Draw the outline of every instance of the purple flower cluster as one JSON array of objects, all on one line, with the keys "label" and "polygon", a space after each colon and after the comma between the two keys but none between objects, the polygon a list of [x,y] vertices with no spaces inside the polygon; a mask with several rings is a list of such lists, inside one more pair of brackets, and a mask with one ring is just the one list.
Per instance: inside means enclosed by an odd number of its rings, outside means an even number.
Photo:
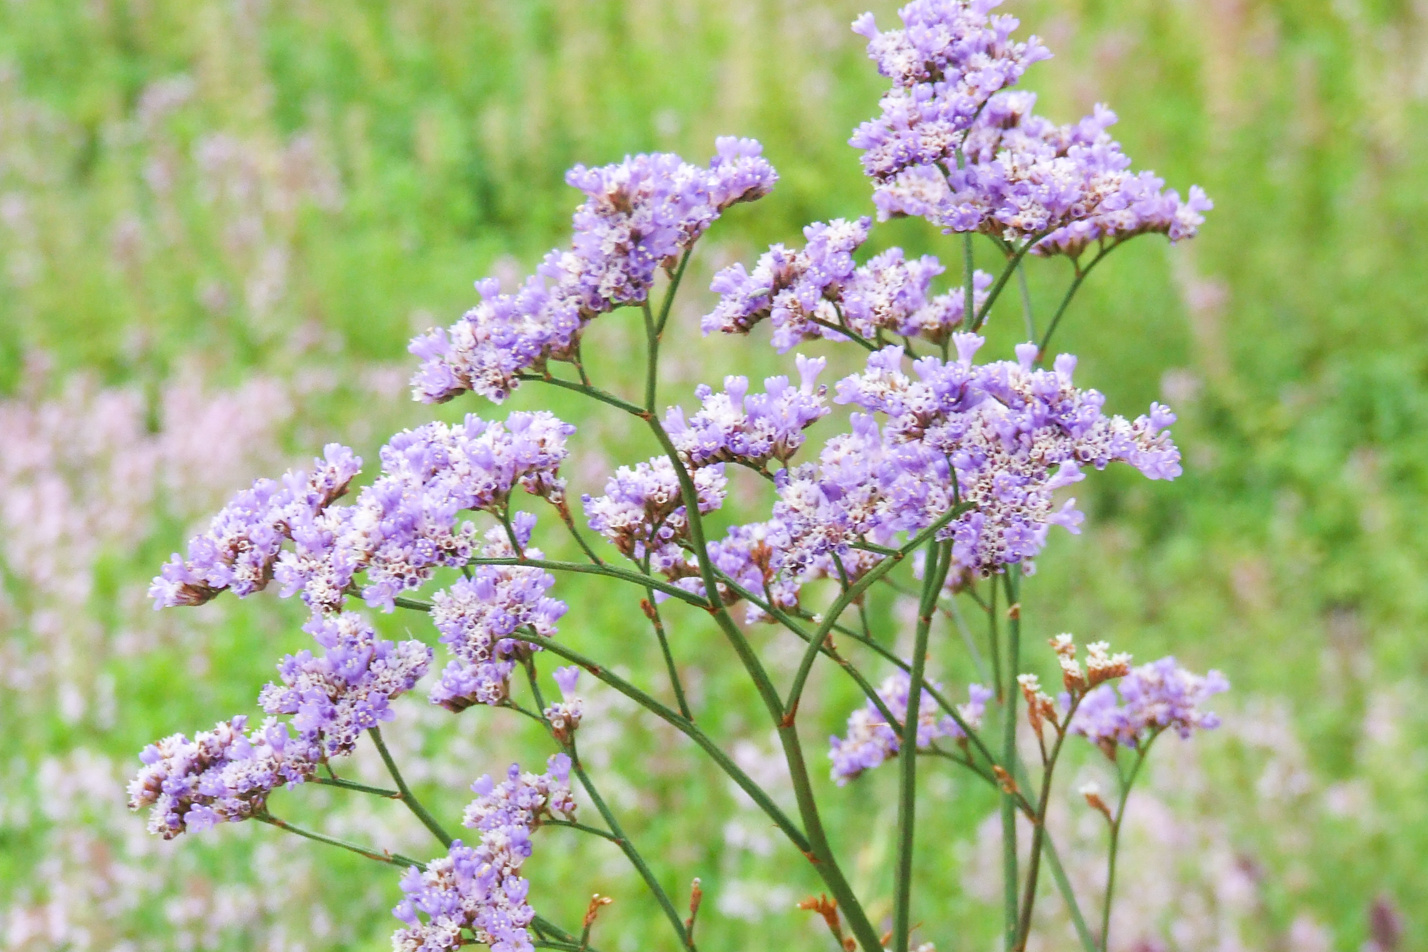
[{"label": "purple flower cluster", "polygon": [[227,589],[242,597],[264,589],[273,576],[274,566],[285,540],[291,538],[295,527],[319,516],[335,499],[341,496],[360,469],[361,461],[348,448],[335,443],[326,445],[323,458],[314,460],[312,471],[290,470],[280,482],[262,478],[238,495],[213,518],[207,531],[189,540],[187,558],[174,554],[148,590],[156,608],[202,604]]},{"label": "purple flower cluster", "polygon": [[583,700],[575,693],[580,671],[578,667],[567,666],[554,669],[553,676],[562,695],[562,700],[549,704],[542,713],[550,726],[551,732],[560,743],[568,745],[583,719]]},{"label": "purple flower cluster", "polygon": [[[556,580],[544,570],[527,566],[479,564],[470,579],[463,579],[433,596],[432,620],[455,659],[448,663],[431,693],[431,702],[457,712],[474,704],[499,705],[509,696],[509,678],[517,663],[539,647],[510,635],[522,628],[547,638],[556,634],[556,623],[567,610],[567,604],[546,595]],[[528,545],[535,518],[522,512],[512,521],[516,541],[525,557],[540,558],[543,553]],[[486,558],[511,558],[517,553],[500,528],[489,531],[482,555]]]},{"label": "purple flower cluster", "polygon": [[361,615],[347,613],[311,620],[305,628],[325,651],[320,657],[307,650],[285,657],[278,667],[283,684],[269,683],[260,694],[259,703],[269,715],[290,715],[288,723],[272,716],[258,729],[245,735],[246,717],[240,715],[191,740],[178,733],[146,748],[140,756],[145,765],[129,787],[131,810],[151,805],[149,830],[170,839],[188,830],[201,831],[217,823],[243,820],[263,811],[268,794],[278,786],[302,784],[327,759],[351,753],[361,732],[395,716],[389,701],[412,688],[428,669],[432,650],[417,640],[394,643],[379,638]]},{"label": "purple flower cluster", "polygon": [[[1043,547],[1049,525],[1058,524],[1075,531],[1082,517],[1071,500],[1056,509],[1053,492],[1082,478],[1081,467],[1101,469],[1113,461],[1128,462],[1151,479],[1171,479],[1180,474],[1179,453],[1164,430],[1175,416],[1159,403],[1134,421],[1102,413],[1104,398],[1098,391],[1076,389],[1072,379],[1076,358],[1061,354],[1051,370],[1035,369],[1036,345],[1019,345],[1016,360],[974,366],[971,359],[984,340],[973,333],[953,335],[959,358],[946,362],[932,356],[913,363],[916,380],[904,373],[902,348],[888,348],[870,356],[866,371],[839,381],[836,400],[887,416],[881,442],[874,439],[871,422],[862,422],[863,440],[848,443],[839,461],[845,475],[823,463],[816,480],[832,510],[811,520],[826,544],[843,545],[876,529],[910,529],[928,524],[948,506],[931,491],[906,483],[942,479],[951,493],[975,508],[955,520],[944,536],[953,538],[955,567],[988,575],[1013,562],[1029,563]],[[852,490],[868,488],[862,475],[881,455],[901,476],[884,477],[885,489],[859,496]],[[850,495],[858,503],[845,518]],[[834,477],[832,499],[825,486]]]},{"label": "purple flower cluster", "polygon": [[1063,254],[1076,259],[1092,243],[1108,244],[1145,233],[1164,233],[1173,241],[1194,237],[1212,203],[1198,186],[1193,186],[1186,201],[1151,172],[1134,173],[1119,144],[1106,132],[1117,116],[1103,105],[1077,123],[1061,127],[1033,113],[1035,94],[1019,91],[1000,94],[989,101],[965,139],[963,166],[949,170],[924,165],[908,168],[877,185],[874,197],[881,219],[905,214],[924,217],[951,232],[981,232],[1014,242],[1037,241],[1033,252],[1040,255]]},{"label": "purple flower cluster", "polygon": [[[882,713],[870,699],[848,717],[846,737],[831,736],[829,756],[833,763],[832,777],[840,786],[897,755],[900,748],[898,734],[905,723],[911,682],[908,673],[899,671],[885,679],[877,691],[878,697],[898,721],[896,729],[887,723]],[[950,714],[939,715],[936,706],[925,693],[919,704],[916,744],[919,749],[930,748],[935,740],[942,738],[965,739],[965,733]],[[966,725],[974,729],[980,726],[987,702],[993,695],[992,690],[973,683],[969,688],[969,703],[957,706],[958,714]],[[941,685],[933,681],[927,681],[933,689],[941,692]]]},{"label": "purple flower cluster", "polygon": [[[852,222],[841,220],[806,227],[807,246],[801,251],[777,244],[762,255],[751,273],[738,262],[717,273],[710,288],[721,297],[714,310],[702,319],[702,332],[746,333],[766,317],[772,320],[772,343],[782,352],[804,341],[816,339],[846,340],[845,330],[869,340],[881,340],[885,334],[943,343],[964,322],[966,298],[963,286],[933,296],[930,282],[946,270],[934,255],[909,260],[901,248],[891,248],[858,267],[851,256],[867,239],[871,222],[865,218]],[[977,270],[973,275],[974,307],[979,308],[986,302],[993,278]]]},{"label": "purple flower cluster", "polygon": [[190,739],[179,733],[146,747],[139,757],[145,765],[128,786],[129,805],[134,811],[151,805],[147,830],[170,840],[185,832],[208,830],[219,822],[239,822],[263,811],[268,794],[278,786],[302,784],[318,767],[308,745],[290,737],[286,724],[270,718],[260,727],[245,735],[247,718],[240,715]]},{"label": "purple flower cluster", "polygon": [[352,753],[361,733],[395,717],[389,701],[409,690],[427,671],[433,654],[430,648],[418,640],[395,643],[379,638],[370,624],[359,613],[345,612],[337,615],[314,618],[304,627],[325,651],[320,657],[307,650],[285,657],[278,667],[282,684],[269,683],[259,696],[259,705],[270,715],[290,715],[298,739],[318,761]]},{"label": "purple flower cluster", "polygon": [[858,127],[849,143],[862,151],[864,173],[883,182],[910,168],[954,169],[964,137],[979,113],[994,94],[1018,81],[1028,66],[1051,55],[1034,36],[1026,42],[1012,42],[1010,35],[1019,22],[1011,16],[989,14],[1001,0],[914,0],[899,11],[904,29],[879,33],[870,13],[857,18],[852,30],[868,39],[868,56],[877,62],[880,73],[893,81],[893,88],[880,100],[881,116]]},{"label": "purple flower cluster", "polygon": [[412,382],[416,399],[441,403],[469,390],[500,402],[519,385],[521,373],[543,367],[547,361],[571,359],[578,348],[581,332],[589,320],[622,306],[646,302],[658,268],[671,269],[728,205],[759,198],[770,191],[777,177],[754,140],[725,137],[716,141],[717,154],[706,169],[687,164],[674,154],[661,153],[628,157],[623,162],[598,168],[573,167],[566,182],[587,195],[573,218],[574,239],[570,249],[550,251],[533,276],[514,294],[502,294],[493,278],[477,283],[482,302],[447,329],[434,329],[412,341],[409,350],[423,361]]},{"label": "purple flower cluster", "polygon": [[[912,260],[907,259],[901,248],[893,248],[876,256],[855,271],[853,278],[842,293],[841,306],[846,325],[865,339],[878,339],[881,332],[909,338],[921,337],[941,345],[963,323],[965,315],[965,288],[959,287],[935,297],[930,294],[930,282],[945,269],[935,257],[928,255]],[[987,299],[993,278],[980,270],[973,273],[974,308],[980,309]]]},{"label": "purple flower cluster", "polygon": [[400,881],[405,897],[393,913],[407,925],[392,936],[395,952],[446,952],[474,942],[489,946],[496,952],[532,952],[534,947],[528,929],[536,914],[528,902],[529,882],[521,876],[521,868],[532,852],[531,835],[545,819],[573,819],[575,808],[569,789],[570,758],[563,753],[550,757],[546,775],[524,774],[513,764],[505,780],[497,785],[489,775],[478,780],[471,789],[479,796],[466,809],[464,825],[479,832],[479,842],[474,847],[454,840],[447,856],[432,860],[424,871],[412,866]]},{"label": "purple flower cluster", "polygon": [[381,452],[383,476],[360,493],[351,507],[331,507],[294,527],[295,551],[282,553],[275,573],[286,596],[298,592],[315,611],[338,611],[358,572],[368,573],[360,592],[369,605],[392,609],[394,597],[429,580],[437,566],[460,567],[470,562],[477,544],[477,528],[458,514],[472,509],[502,514],[516,486],[560,504],[565,486],[557,472],[567,453],[566,437],[575,430],[546,411],[512,413],[504,426],[468,415],[462,424],[433,423],[396,435]]},{"label": "purple flower cluster", "polygon": [[702,332],[746,333],[757,323],[769,317],[773,326],[772,342],[781,353],[806,340],[822,337],[838,340],[845,336],[828,326],[840,323],[836,303],[844,286],[852,279],[856,267],[852,253],[867,240],[872,221],[865,217],[852,222],[843,219],[808,225],[803,231],[808,243],[802,251],[775,244],[762,256],[751,273],[739,262],[717,273],[710,288],[721,297],[714,311],[702,318]]},{"label": "purple flower cluster", "polygon": [[[621,466],[607,483],[605,495],[598,497],[584,496],[583,501],[590,528],[599,533],[616,546],[621,553],[640,564],[649,563],[650,570],[664,574],[683,575],[687,572],[681,546],[688,538],[688,520],[675,468],[668,457],[657,457],[633,468]],[[727,482],[720,463],[694,470],[691,474],[698,496],[701,515],[717,509],[725,499]]]},{"label": "purple flower cluster", "polygon": [[1070,730],[1085,737],[1113,756],[1117,744],[1138,749],[1151,735],[1171,728],[1186,739],[1197,729],[1213,729],[1221,723],[1216,715],[1203,708],[1210,696],[1229,690],[1229,683],[1221,673],[1213,670],[1201,677],[1177,665],[1173,657],[1167,657],[1134,669],[1114,686],[1104,684],[1087,693],[1071,722]]},{"label": "purple flower cluster", "polygon": [[665,429],[683,458],[694,468],[718,462],[736,462],[762,471],[772,459],[784,464],[804,442],[803,430],[830,412],[824,399],[827,388],[815,383],[828,362],[822,358],[811,359],[797,354],[796,362],[801,384],[795,388],[786,375],[765,379],[765,393],[749,395],[749,380],[742,376],[726,376],[723,391],[717,393],[705,384],[695,389],[702,408],[687,422],[682,408],[670,408],[665,419]]}]

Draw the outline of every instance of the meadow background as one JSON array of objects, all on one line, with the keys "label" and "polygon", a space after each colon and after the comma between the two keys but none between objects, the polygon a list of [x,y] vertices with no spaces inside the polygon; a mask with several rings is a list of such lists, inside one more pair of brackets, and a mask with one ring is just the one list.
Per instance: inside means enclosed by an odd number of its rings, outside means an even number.
[{"label": "meadow background", "polygon": [[[293,0],[16,0],[0,5],[0,949],[385,949],[397,871],[244,823],[170,844],[149,838],[122,798],[142,744],[249,710],[280,655],[303,646],[302,606],[269,596],[154,614],[143,592],[160,563],[234,491],[343,439],[370,460],[391,431],[432,418],[406,394],[408,337],[471,306],[473,280],[491,273],[517,279],[566,235],[575,200],[562,171],[659,148],[702,162],[718,133],[757,136],[783,177],[771,198],[730,212],[701,247],[662,392],[674,399],[696,380],[773,370],[768,349],[746,341],[693,343],[711,272],[817,220],[872,211],[847,133],[872,113],[883,86],[846,24],[865,7],[892,21],[886,0]],[[1027,76],[1045,114],[1067,122],[1104,100],[1119,112],[1126,152],[1180,188],[1201,183],[1218,203],[1199,239],[1177,248],[1143,237],[1099,268],[1057,337],[1119,413],[1161,398],[1175,407],[1187,474],[1170,485],[1109,473],[1081,484],[1087,531],[1055,537],[1027,594],[1028,629],[1039,638],[1061,631],[1230,676],[1223,729],[1187,745],[1165,742],[1132,809],[1114,948],[1122,950],[1403,950],[1428,947],[1428,509],[1428,4],[1418,0],[1021,0],[1007,5],[1057,53]],[[830,947],[819,924],[791,907],[815,882],[757,815],[671,735],[594,687],[581,737],[605,789],[673,889],[700,875],[707,895],[698,937],[704,950]],[[998,920],[993,799],[960,777],[927,774],[917,920],[940,951],[993,948]],[[431,804],[455,818],[474,777],[549,750],[503,711],[433,711],[417,692],[386,733]],[[613,848],[547,830],[530,865],[539,910],[575,922],[592,891],[615,896],[594,937],[609,952],[665,945],[664,926]],[[709,626],[680,614],[674,639],[710,724],[748,768],[781,785],[774,749]],[[567,639],[654,683],[658,655],[632,597],[561,580]],[[865,894],[887,880],[895,808],[890,777],[872,776],[829,796],[836,846]],[[275,795],[274,812],[419,856],[432,849],[400,806],[317,788]],[[573,492],[598,491],[611,467],[649,453],[636,435],[561,400],[553,408],[582,427],[568,472]],[[1100,829],[1070,791],[1101,768],[1089,757],[1069,771],[1055,822],[1064,855],[1098,857]],[[619,387],[639,343],[620,314],[596,325],[597,374]],[[843,682],[821,677],[800,720],[831,733],[856,701]],[[874,239],[957,260],[957,249],[923,223],[880,227]],[[1064,262],[1034,262],[1030,281],[1037,306],[1049,309],[1067,278]],[[1005,352],[1020,326],[1011,294],[991,334]],[[1043,950],[1063,947],[1057,902],[1046,899]],[[885,598],[872,606],[880,626],[907,620],[909,609]],[[417,618],[390,616],[383,629],[432,639]],[[948,649],[938,674],[961,685],[971,670]],[[1088,902],[1098,893],[1099,865],[1075,878]],[[777,669],[798,648],[762,641]],[[461,400],[436,412],[447,420],[482,406]],[[359,757],[354,776],[380,776]]]}]

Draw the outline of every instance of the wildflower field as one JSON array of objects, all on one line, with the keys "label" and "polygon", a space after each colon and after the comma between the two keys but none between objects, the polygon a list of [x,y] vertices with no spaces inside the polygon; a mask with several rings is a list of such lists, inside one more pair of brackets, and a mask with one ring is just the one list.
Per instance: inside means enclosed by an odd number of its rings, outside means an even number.
[{"label": "wildflower field", "polygon": [[[413,402],[411,338],[455,321],[479,299],[471,282],[493,276],[508,293],[568,236],[579,196],[565,172],[658,150],[704,163],[721,135],[757,138],[779,181],[756,205],[730,205],[688,262],[657,381],[642,378],[646,330],[634,308],[603,317],[583,341],[583,369],[610,391],[690,400],[696,384],[789,372],[770,347],[698,330],[720,302],[714,275],[822,222],[877,213],[849,133],[875,113],[887,86],[849,25],[865,9],[894,25],[897,5],[883,0],[302,0],[34,0],[0,5],[0,736],[0,950],[386,949],[403,871],[251,821],[161,840],[126,805],[144,745],[249,711],[281,658],[312,646],[306,606],[275,591],[156,613],[149,581],[235,493],[343,443],[371,462],[395,430],[498,413],[468,394],[436,407]],[[1228,677],[1217,731],[1160,741],[1125,815],[1110,947],[1121,952],[1405,950],[1428,943],[1428,317],[1428,4],[1404,0],[1010,0],[1002,6],[1056,53],[1021,80],[1042,115],[1067,124],[1108,102],[1124,152],[1181,191],[1199,184],[1216,203],[1192,242],[1144,236],[1101,264],[1059,322],[1055,347],[1078,354],[1077,382],[1106,392],[1108,415],[1169,403],[1184,472],[1169,483],[1115,465],[1076,486],[1081,534],[1051,531],[1020,609],[1027,667],[1054,684],[1057,656],[1040,646],[1059,633]],[[748,798],[682,734],[597,679],[581,674],[580,756],[682,914],[698,876],[700,949],[836,948],[814,902],[827,887]],[[797,710],[829,839],[873,924],[909,916],[939,952],[997,948],[1003,934],[1000,794],[975,776],[923,768],[911,912],[884,886],[899,850],[899,772],[828,760],[823,737],[849,733],[863,694],[830,664],[813,668]],[[459,818],[477,778],[554,751],[541,726],[506,708],[447,711],[474,701],[439,676],[443,660],[381,736],[431,812]],[[567,924],[599,912],[589,938],[604,952],[670,947],[665,913],[616,843],[550,827],[524,874],[540,915]],[[667,610],[684,696],[703,730],[785,811],[796,801],[776,736],[710,612]],[[560,632],[630,683],[665,685],[666,660],[635,591],[562,574]],[[577,521],[615,469],[660,451],[648,431],[590,411],[572,392],[523,386],[498,412],[550,410],[576,427],[562,470]],[[419,814],[353,788],[311,784],[271,793],[274,815],[382,851],[427,859],[433,846]],[[1103,757],[1086,745],[1068,756],[1046,820],[1076,894],[1099,909],[1106,823],[1076,790],[1114,787]],[[996,302],[985,325],[984,359],[1013,361],[1027,306],[1044,328],[1072,275],[1066,259],[1048,258]],[[858,260],[891,247],[940,255],[956,286],[962,246],[919,217],[880,223]],[[908,657],[919,600],[870,588],[863,618]],[[1028,949],[1076,948],[1066,903],[1045,885]],[[785,682],[800,667],[805,645],[751,624],[746,635]],[[425,619],[372,611],[381,637],[436,642]],[[360,745],[342,770],[352,784],[389,784],[378,750]],[[762,485],[730,476],[725,510],[752,519]],[[982,673],[970,655],[935,672],[961,699]],[[958,642],[958,600],[939,617],[930,637]],[[571,537],[551,536],[550,559],[582,558]],[[862,355],[838,354],[827,383],[860,369]],[[1002,260],[983,243],[974,264],[995,274]]]}]

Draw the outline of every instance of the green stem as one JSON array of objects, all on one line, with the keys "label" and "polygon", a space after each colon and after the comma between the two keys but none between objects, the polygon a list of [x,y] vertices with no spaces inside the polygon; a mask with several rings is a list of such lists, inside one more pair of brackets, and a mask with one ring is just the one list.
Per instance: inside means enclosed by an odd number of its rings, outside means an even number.
[{"label": "green stem", "polygon": [[594,551],[575,525],[568,505],[563,497],[557,507],[557,509],[563,522],[581,549],[593,564],[597,566],[603,566],[604,562]]},{"label": "green stem", "polygon": [[560,948],[567,949],[583,950],[583,952],[599,952],[599,950],[588,943],[588,934],[583,942],[581,938],[555,925],[537,914],[532,923],[537,931],[555,939],[560,943]]},{"label": "green stem", "polygon": [[993,677],[988,670],[986,662],[972,635],[968,625],[957,605],[956,599],[954,598],[948,602],[944,611],[953,621],[971,657],[979,678],[984,684]]},{"label": "green stem", "polygon": [[1117,242],[1100,251],[1086,268],[1082,269],[1076,263],[1074,278],[1058,307],[1045,334],[1038,345],[1038,361],[1044,357],[1052,337],[1069,305],[1084,280],[1099,262],[1109,255],[1121,243]]},{"label": "green stem", "polygon": [[379,851],[367,848],[299,827],[265,812],[254,814],[253,818],[288,832],[314,841],[341,848],[373,860],[399,866],[414,866],[425,870],[425,864],[405,856],[387,851]]},{"label": "green stem", "polygon": [[969,327],[974,332],[978,331],[986,321],[990,311],[1010,277],[1016,270],[1025,256],[1048,232],[1042,232],[1031,237],[1015,251],[991,288],[988,297],[976,314],[976,318]]},{"label": "green stem", "polygon": [[[1010,765],[1016,758],[1017,700],[1019,693],[1015,677],[1019,665],[1020,625],[1017,585],[1014,580],[1015,566],[1008,566],[1004,578],[1010,616],[1009,625],[1007,678],[1004,705],[1003,743],[1002,762]],[[1010,951],[1015,949],[1019,924],[1017,835],[1015,805],[1012,797],[1004,792],[1002,799],[1001,812],[1003,842],[1004,909],[1005,913],[1005,948]]]},{"label": "green stem", "polygon": [[449,848],[453,839],[415,796],[405,782],[381,735],[380,728],[374,727],[368,730],[398,790],[402,801],[415,816],[427,827],[443,846]]},{"label": "green stem", "polygon": [[1152,735],[1143,747],[1137,751],[1137,757],[1128,776],[1121,783],[1116,813],[1111,822],[1110,840],[1108,856],[1107,881],[1102,910],[1101,929],[1101,951],[1107,952],[1109,945],[1109,929],[1114,890],[1121,824],[1124,817],[1131,789],[1149,751],[1150,746],[1157,735]]},{"label": "green stem", "polygon": [[800,851],[807,852],[809,843],[806,837],[756,783],[696,725],[636,686],[601,666],[592,659],[565,645],[544,637],[518,631],[512,633],[510,637],[538,645],[578,666],[668,723],[693,741],[759,806]]},{"label": "green stem", "polygon": [[954,507],[904,545],[873,567],[851,586],[846,588],[828,611],[803,656],[783,708],[785,718],[792,718],[796,713],[800,698],[813,664],[823,640],[832,629],[844,610],[857,598],[918,547],[933,539],[943,527],[972,508],[968,503]]},{"label": "green stem", "polygon": [[401,795],[399,791],[376,787],[341,779],[336,777],[329,778],[317,776],[312,778],[309,782],[361,792],[389,799],[400,799]]},{"label": "green stem", "polygon": [[673,302],[693,251],[692,247],[685,251],[667,287],[656,324],[656,332],[662,334],[665,328],[671,312]]},{"label": "green stem", "polygon": [[1064,726],[1069,725],[1080,702],[1079,697],[1067,711],[1045,766],[1040,798],[1034,819],[1034,828],[1028,863],[1027,879],[1024,887],[1019,927],[1018,952],[1024,950],[1030,934],[1032,913],[1036,897],[1041,853],[1044,841],[1054,771],[1067,734]]},{"label": "green stem", "polygon": [[665,628],[655,600],[653,588],[647,588],[647,613],[657,636],[678,707],[682,716],[692,722],[694,717],[688,704],[676,663],[671,650]]},{"label": "green stem", "polygon": [[656,326],[656,320],[647,299],[642,306],[642,311],[646,333],[647,354],[645,392],[645,407],[650,414],[654,414],[656,410],[658,356],[660,341],[660,332]]},{"label": "green stem", "polygon": [[[645,416],[650,428],[669,458],[680,483],[691,543],[716,621],[735,651],[774,721],[794,790],[795,798],[811,849],[809,858],[847,918],[851,929],[865,952],[881,952],[880,938],[838,864],[824,830],[792,712],[785,715],[777,691],[749,642],[717,597],[717,580],[705,537],[697,490],[690,474],[665,430],[653,416]],[[827,633],[826,627],[816,635],[821,640]]]},{"label": "green stem", "polygon": [[1027,334],[1027,340],[1035,341],[1037,337],[1030,293],[1024,261],[1018,266],[1017,275],[1023,310],[1024,321]]},{"label": "green stem", "polygon": [[[964,281],[964,324],[969,320],[969,316],[975,313],[975,299],[974,278],[975,274],[973,249],[971,232],[964,232],[963,237]],[[944,355],[944,361],[948,356],[948,342],[943,342]]]},{"label": "green stem", "polygon": [[1098,952],[1098,948],[1090,931],[1077,901],[1071,884],[1058,855],[1051,837],[1048,833],[1043,840],[1043,848],[1049,869],[1072,919],[1073,924],[1082,943],[1084,952]]},{"label": "green stem", "polygon": [[[663,909],[682,945],[692,950],[692,945],[684,928],[682,920],[672,901],[601,795],[583,766],[573,737],[562,741],[542,712],[541,719],[553,738],[570,757],[572,770],[607,825],[611,835],[607,837],[619,847]],[[528,657],[524,663],[527,679],[538,710],[543,712],[546,707],[537,678],[534,664]],[[592,832],[600,832],[590,828]]]},{"label": "green stem", "polygon": [[895,881],[892,942],[894,952],[907,952],[910,934],[910,907],[915,818],[917,739],[928,641],[935,605],[951,561],[947,545],[933,541],[929,546],[912,659],[906,711],[902,729],[898,810],[898,843]]},{"label": "green stem", "polygon": [[[505,557],[501,558],[472,558],[469,563],[475,565],[501,565],[526,566],[567,573],[597,575],[619,579],[648,588],[652,588],[699,608],[707,610],[711,607],[707,600],[686,590],[657,578],[607,564],[590,564],[542,559]],[[432,608],[431,603],[398,596],[393,602],[399,607],[428,612]]]},{"label": "green stem", "polygon": [[541,825],[569,828],[581,832],[596,836],[617,844],[620,842],[619,838],[613,833],[573,821],[559,820],[544,820]]}]

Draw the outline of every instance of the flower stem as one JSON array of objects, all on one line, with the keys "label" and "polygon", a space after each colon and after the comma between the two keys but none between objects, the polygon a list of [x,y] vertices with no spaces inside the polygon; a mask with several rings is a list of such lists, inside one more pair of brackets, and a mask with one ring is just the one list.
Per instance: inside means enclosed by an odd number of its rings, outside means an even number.
[{"label": "flower stem", "polygon": [[[540,718],[553,738],[569,756],[573,771],[608,827],[611,834],[605,837],[619,847],[661,906],[681,944],[692,952],[693,948],[678,911],[670,898],[601,795],[582,765],[573,737],[562,740],[543,713]],[[525,658],[524,665],[528,681],[538,710],[543,712],[546,706],[536,675],[535,665],[530,658]],[[591,832],[601,833],[593,828],[584,828]],[[570,824],[579,828],[580,824]]]},{"label": "flower stem", "polygon": [[1156,735],[1152,735],[1143,747],[1137,751],[1137,757],[1128,776],[1120,782],[1119,800],[1115,815],[1110,824],[1110,840],[1108,853],[1106,890],[1103,901],[1101,925],[1101,951],[1107,952],[1109,945],[1110,914],[1113,900],[1121,824],[1125,814],[1129,795]]},{"label": "flower stem", "polygon": [[1043,359],[1052,337],[1069,305],[1084,280],[1099,262],[1109,255],[1121,242],[1117,242],[1100,251],[1084,269],[1077,265],[1074,279],[1066,292],[1038,346],[1038,360]]},{"label": "flower stem", "polygon": [[1020,916],[1017,952],[1023,952],[1030,935],[1032,913],[1036,897],[1042,848],[1045,840],[1046,824],[1054,771],[1067,734],[1066,728],[1075,714],[1080,702],[1079,697],[1067,711],[1045,766],[1039,803],[1034,818],[1034,827]]},{"label": "flower stem", "polygon": [[[1017,568],[1009,565],[1004,576],[1009,616],[1007,679],[1004,701],[1003,747],[1002,758],[1004,764],[1011,764],[1016,756],[1017,703],[1018,691],[1016,682],[1021,634],[1018,587],[1014,577]],[[1010,951],[1015,949],[1019,924],[1017,835],[1015,803],[1011,795],[1003,792],[1001,808],[1003,847],[1004,907],[1005,915],[1005,948]]]},{"label": "flower stem", "polygon": [[661,615],[654,596],[654,588],[647,588],[646,611],[656,634],[666,666],[675,698],[682,716],[692,722],[694,717],[688,704],[676,663],[671,650]]},{"label": "flower stem", "polygon": [[1030,292],[1026,275],[1025,262],[1023,261],[1017,268],[1017,277],[1022,304],[1025,327],[1028,341],[1035,341],[1037,336]]},{"label": "flower stem", "polygon": [[900,775],[898,809],[898,844],[895,877],[892,946],[894,952],[907,952],[910,934],[910,907],[915,818],[917,740],[928,640],[935,606],[952,558],[947,545],[933,541],[928,544],[928,553],[911,666],[906,712],[900,734]]},{"label": "flower stem", "polygon": [[400,799],[401,795],[399,791],[376,787],[341,779],[336,777],[330,778],[315,776],[309,782],[361,792],[389,799]]},{"label": "flower stem", "polygon": [[302,828],[265,812],[254,814],[253,818],[293,834],[319,842],[341,848],[373,860],[399,866],[415,866],[425,870],[424,864],[405,856],[387,851],[379,851],[354,844],[329,836]]},{"label": "flower stem", "polygon": [[379,727],[372,727],[369,732],[399,792],[399,797],[408,808],[432,833],[443,846],[449,848],[453,839],[415,796],[407,785],[383,739]]}]

